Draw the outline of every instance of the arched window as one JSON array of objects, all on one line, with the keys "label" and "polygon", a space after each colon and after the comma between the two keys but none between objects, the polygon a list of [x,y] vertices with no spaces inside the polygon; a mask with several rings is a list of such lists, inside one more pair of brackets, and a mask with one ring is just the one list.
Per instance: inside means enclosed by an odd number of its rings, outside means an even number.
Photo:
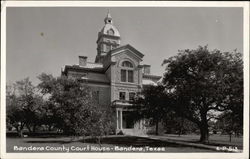
[{"label": "arched window", "polygon": [[133,67],[132,63],[128,61],[124,61],[123,63],[122,61],[122,67],[126,67],[133,68]]},{"label": "arched window", "polygon": [[121,70],[121,82],[128,82],[133,83],[134,81],[134,71],[130,68],[133,68],[133,64],[131,62],[127,61],[123,61],[121,65],[123,68]]},{"label": "arched window", "polygon": [[107,32],[108,35],[114,35],[114,30],[113,29],[109,29]]}]

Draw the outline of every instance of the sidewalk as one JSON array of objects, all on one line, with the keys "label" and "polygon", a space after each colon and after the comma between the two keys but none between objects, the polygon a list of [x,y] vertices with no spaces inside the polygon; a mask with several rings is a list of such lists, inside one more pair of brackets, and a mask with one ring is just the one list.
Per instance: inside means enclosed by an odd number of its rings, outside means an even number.
[{"label": "sidewalk", "polygon": [[180,145],[184,145],[192,147],[199,148],[207,149],[220,152],[242,152],[242,150],[238,148],[238,149],[233,148],[235,147],[229,146],[218,146],[208,145],[200,143],[194,143],[194,141],[190,140],[192,141],[184,140],[183,142],[183,140],[166,136],[159,136],[153,135],[149,135],[147,138],[155,140],[159,140],[164,141],[171,143],[179,144]]}]

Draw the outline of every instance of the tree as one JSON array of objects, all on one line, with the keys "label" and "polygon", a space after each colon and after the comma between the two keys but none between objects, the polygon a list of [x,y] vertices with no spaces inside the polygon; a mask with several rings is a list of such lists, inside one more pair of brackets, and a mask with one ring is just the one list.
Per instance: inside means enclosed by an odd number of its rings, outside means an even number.
[{"label": "tree", "polygon": [[175,56],[163,61],[163,65],[166,65],[166,71],[162,82],[167,90],[172,94],[173,100],[175,106],[173,107],[175,111],[196,124],[199,128],[201,133],[200,140],[202,142],[208,142],[208,134],[209,136],[208,127],[209,127],[208,122],[214,116],[216,111],[223,111],[237,107],[243,108],[243,69],[242,54],[236,52],[230,53],[223,53],[218,50],[210,51],[208,50],[207,46],[203,47],[200,46],[197,50],[182,50]]},{"label": "tree", "polygon": [[14,94],[7,94],[6,99],[6,108],[7,120],[6,118],[7,123],[6,125],[10,128],[14,127],[16,130],[18,134],[18,135],[22,137],[22,131],[24,127],[25,123],[25,118],[24,113],[21,106],[19,104],[17,96],[13,93]]},{"label": "tree", "polygon": [[219,115],[218,119],[215,124],[217,128],[218,129],[222,131],[222,133],[225,133],[229,135],[229,140],[231,143],[231,137],[233,133],[234,133],[236,137],[243,133],[243,124],[239,122],[238,115],[232,111],[230,110],[228,110]]},{"label": "tree", "polygon": [[[88,117],[89,113],[88,109],[90,108],[90,95],[87,87],[76,80],[68,78],[65,76],[55,78],[51,75],[49,75],[42,73],[38,78],[42,81],[38,86],[44,95],[48,96],[48,103],[51,107],[53,114],[53,118],[57,127],[63,130],[65,134],[71,134],[75,135],[77,133],[78,121],[83,120]],[[85,113],[79,113],[83,111]]]},{"label": "tree", "polygon": [[166,131],[166,133],[174,134],[178,134],[179,136],[183,134],[189,133],[193,133],[197,132],[197,126],[192,122],[191,122],[178,114],[171,110],[166,114],[164,120],[163,118],[164,127]]},{"label": "tree", "polygon": [[115,115],[113,109],[112,111],[110,107],[105,107],[95,106],[97,107],[93,107],[95,111],[91,111],[91,115],[87,120],[88,126],[87,128],[85,124],[84,126],[86,129],[88,134],[94,138],[98,140],[96,141],[100,144],[102,136],[112,133],[115,129]]},{"label": "tree", "polygon": [[[16,128],[17,132],[22,136],[22,129],[26,126],[30,132],[35,132],[37,126],[40,125],[41,119],[40,121],[42,110],[43,98],[38,94],[36,92],[35,88],[32,84],[28,77],[24,79],[16,82],[12,85],[13,91],[11,91],[7,92],[7,118],[9,123]],[[10,85],[9,88],[11,87]]]},{"label": "tree", "polygon": [[37,93],[36,90],[35,85],[34,87],[28,77],[23,80],[17,81],[16,84],[17,89],[19,98],[18,97],[19,101],[18,101],[24,114],[24,118],[26,127],[28,128],[29,132],[35,132],[38,125],[40,125],[41,119],[42,108],[43,104],[43,100],[42,96]]},{"label": "tree", "polygon": [[56,78],[51,75],[43,74],[38,77],[41,82],[38,86],[43,94],[49,98],[47,102],[48,106],[47,112],[50,112],[50,116],[55,122],[55,126],[63,130],[64,133],[70,135],[81,135],[83,136],[90,135],[95,137],[105,135],[106,131],[110,131],[110,127],[109,122],[110,116],[108,115],[109,107],[100,107],[94,100],[91,90],[84,82],[79,79],[75,78],[71,78],[64,76],[58,77]]},{"label": "tree", "polygon": [[136,112],[135,110],[136,115],[132,115],[135,116],[139,119],[152,119],[153,124],[157,125],[156,126],[155,134],[158,135],[159,123],[164,117],[165,116],[167,111],[168,111],[168,101],[169,103],[167,96],[164,91],[165,89],[164,87],[160,85],[157,86],[152,85],[146,86],[145,86],[142,91],[138,97],[134,102],[134,104],[137,108]]}]

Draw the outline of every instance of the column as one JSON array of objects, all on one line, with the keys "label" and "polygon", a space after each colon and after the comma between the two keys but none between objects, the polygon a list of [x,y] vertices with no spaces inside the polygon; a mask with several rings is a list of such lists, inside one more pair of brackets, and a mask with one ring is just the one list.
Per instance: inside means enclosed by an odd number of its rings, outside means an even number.
[{"label": "column", "polygon": [[119,120],[118,109],[116,109],[116,122],[117,128],[115,129],[119,129]]},{"label": "column", "polygon": [[123,120],[122,110],[120,110],[120,128],[123,129],[123,128],[122,124]]}]

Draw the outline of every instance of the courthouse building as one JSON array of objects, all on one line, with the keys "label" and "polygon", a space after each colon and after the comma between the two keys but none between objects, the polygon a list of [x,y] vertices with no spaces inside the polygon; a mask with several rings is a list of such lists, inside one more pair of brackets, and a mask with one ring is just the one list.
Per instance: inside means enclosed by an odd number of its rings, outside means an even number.
[{"label": "courthouse building", "polygon": [[139,51],[133,46],[129,44],[121,45],[121,36],[118,30],[113,24],[113,20],[110,13],[108,13],[104,20],[104,26],[98,34],[97,41],[97,54],[94,62],[89,62],[87,56],[79,56],[79,63],[74,65],[66,65],[62,71],[63,74],[69,77],[77,77],[83,79],[95,94],[97,98],[96,101],[101,105],[111,106],[116,112],[116,133],[121,131],[125,134],[132,135],[138,135],[141,133],[145,133],[146,129],[143,120],[135,122],[129,114],[133,111],[133,107],[130,102],[134,97],[136,93],[141,91],[146,85],[156,85],[161,76],[152,75],[150,71],[150,65],[142,64],[144,54]]}]

